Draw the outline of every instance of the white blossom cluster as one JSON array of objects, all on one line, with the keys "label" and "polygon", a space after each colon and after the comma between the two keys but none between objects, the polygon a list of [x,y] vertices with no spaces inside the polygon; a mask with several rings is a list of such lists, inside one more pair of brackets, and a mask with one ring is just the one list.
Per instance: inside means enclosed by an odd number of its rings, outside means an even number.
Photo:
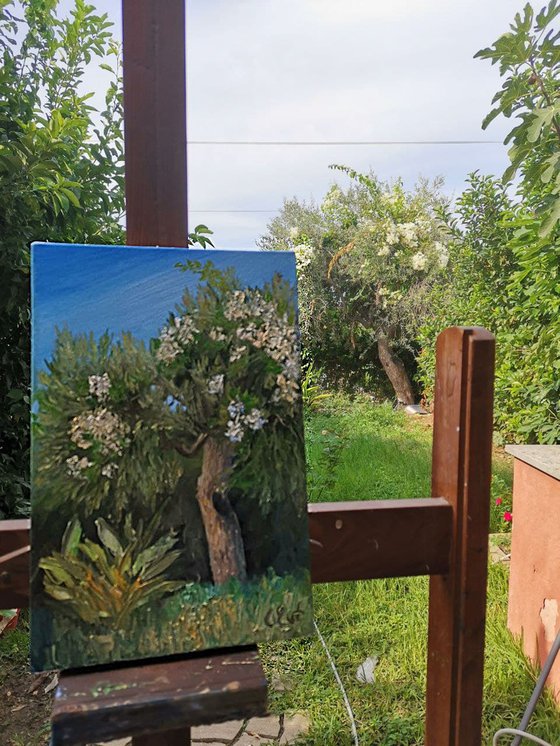
[{"label": "white blossom cluster", "polygon": [[100,452],[104,455],[122,455],[123,447],[128,442],[129,426],[121,420],[119,416],[113,413],[106,408],[102,407],[93,411],[88,411],[76,416],[72,419],[69,434],[71,440],[80,448],[85,450],[90,448],[95,441],[100,447]]},{"label": "white blossom cluster", "polygon": [[237,337],[258,349],[262,349],[267,355],[282,366],[282,370],[277,376],[275,389],[272,395],[272,402],[277,403],[283,401],[293,405],[299,396],[298,376],[299,372],[297,336],[295,327],[288,324],[287,317],[278,315],[274,303],[265,300],[258,289],[246,292],[238,291],[234,294],[237,305],[231,308],[229,303],[225,312],[237,320],[244,320],[249,317],[257,317],[258,322],[251,321],[236,331]]},{"label": "white blossom cluster", "polygon": [[247,414],[245,414],[245,407],[242,401],[231,401],[228,406],[228,412],[229,418],[224,435],[232,442],[240,442],[243,438],[247,428],[254,431],[262,429],[267,422],[267,419],[263,417],[261,410],[254,408]]},{"label": "white blossom cluster", "polygon": [[88,377],[89,393],[101,402],[107,401],[111,385],[110,379],[107,373],[103,373],[102,375],[91,375]]},{"label": "white blossom cluster", "polygon": [[308,267],[313,259],[314,255],[314,248],[307,244],[303,243],[295,246],[293,250],[294,250],[296,263],[296,269],[300,271]]},{"label": "white blossom cluster", "polygon": [[224,374],[216,374],[209,379],[207,389],[209,394],[214,395],[219,395],[223,393],[224,389]]},{"label": "white blossom cluster", "polygon": [[418,271],[425,269],[428,259],[426,255],[422,252],[417,252],[412,256],[411,260],[412,268]]},{"label": "white blossom cluster", "polygon": [[224,331],[221,327],[217,327],[210,330],[209,335],[210,339],[214,341],[225,341],[227,337]]},{"label": "white blossom cluster", "polygon": [[83,476],[83,472],[91,466],[93,465],[93,462],[89,461],[86,456],[80,458],[78,455],[74,455],[66,459],[67,472],[71,477],[75,478],[79,478]]},{"label": "white blossom cluster", "polygon": [[161,343],[156,354],[158,360],[167,364],[171,363],[193,339],[198,330],[191,316],[186,315],[174,317],[173,323],[163,328],[160,334],[159,339]]},{"label": "white blossom cluster", "polygon": [[386,235],[386,241],[390,246],[401,243],[412,248],[418,246],[418,240],[419,226],[413,222],[397,223],[389,222]]},{"label": "white blossom cluster", "polygon": [[434,248],[438,257],[439,264],[441,268],[445,268],[449,261],[449,257],[448,250],[446,246],[440,242],[434,242]]}]

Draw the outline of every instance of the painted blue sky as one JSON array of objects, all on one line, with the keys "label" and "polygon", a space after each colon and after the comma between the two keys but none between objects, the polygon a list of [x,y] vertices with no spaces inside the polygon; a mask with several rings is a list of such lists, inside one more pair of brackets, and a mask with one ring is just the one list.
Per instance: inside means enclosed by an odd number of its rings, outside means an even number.
[{"label": "painted blue sky", "polygon": [[33,243],[32,249],[32,352],[34,377],[45,365],[53,351],[57,327],[67,326],[73,333],[92,332],[98,337],[108,329],[117,336],[127,330],[137,338],[147,340],[158,334],[168,315],[180,301],[185,286],[194,289],[198,281],[197,276],[177,270],[175,264],[187,258],[204,262],[210,260],[221,270],[233,265],[243,286],[263,286],[277,271],[295,285],[295,261],[292,252],[265,252],[110,246],[93,246],[47,243]]}]

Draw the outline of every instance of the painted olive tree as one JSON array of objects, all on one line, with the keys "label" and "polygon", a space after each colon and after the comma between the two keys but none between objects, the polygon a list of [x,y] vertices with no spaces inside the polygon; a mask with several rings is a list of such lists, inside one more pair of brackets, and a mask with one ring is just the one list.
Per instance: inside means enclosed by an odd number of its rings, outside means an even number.
[{"label": "painted olive tree", "polygon": [[[287,469],[301,472],[302,434],[299,423],[298,342],[295,325],[294,288],[278,275],[263,288],[243,288],[233,271],[220,272],[211,264],[188,261],[181,269],[199,277],[196,293],[186,289],[181,302],[148,347],[127,334],[115,342],[107,333],[99,340],[61,330],[48,371],[40,373],[39,412],[36,427],[36,456],[39,499],[48,503],[70,504],[87,517],[106,515],[110,522],[121,521],[124,513],[133,514],[135,522],[147,518],[180,488],[182,478],[199,458],[200,468],[195,489],[178,496],[183,500],[196,499],[203,524],[214,583],[222,583],[231,577],[246,579],[246,556],[238,517],[230,498],[232,489],[242,490],[247,499],[258,501],[258,510],[265,516],[279,496],[288,501],[297,488]],[[283,481],[284,491],[274,485],[275,478]]]},{"label": "painted olive tree", "polygon": [[439,192],[439,184],[420,183],[413,191],[407,191],[400,182],[390,185],[382,183],[372,174],[361,174],[347,168],[337,167],[350,177],[351,183],[345,190],[334,184],[320,205],[301,204],[294,200],[286,202],[280,215],[274,218],[260,244],[263,249],[293,249],[297,259],[303,349],[317,364],[336,377],[340,372],[340,360],[348,360],[347,367],[363,368],[373,358],[378,359],[400,403],[409,404],[415,401],[414,391],[401,354],[412,349],[419,323],[428,312],[427,292],[436,277],[448,263],[447,230],[437,214],[445,203]]}]

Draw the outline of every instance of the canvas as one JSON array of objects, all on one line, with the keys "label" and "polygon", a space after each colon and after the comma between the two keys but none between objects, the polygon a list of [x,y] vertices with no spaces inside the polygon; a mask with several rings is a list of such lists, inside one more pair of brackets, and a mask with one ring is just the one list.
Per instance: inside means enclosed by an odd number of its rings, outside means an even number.
[{"label": "canvas", "polygon": [[33,379],[32,504],[32,665],[35,670],[76,667],[252,643],[311,633],[312,622],[297,321],[295,262],[293,253],[94,246],[36,243],[32,247],[32,355]]}]

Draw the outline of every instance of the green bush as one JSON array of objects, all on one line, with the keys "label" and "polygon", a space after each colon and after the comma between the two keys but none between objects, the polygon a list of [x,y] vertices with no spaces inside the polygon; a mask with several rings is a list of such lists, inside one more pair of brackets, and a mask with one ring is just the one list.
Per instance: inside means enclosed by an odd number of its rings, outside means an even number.
[{"label": "green bush", "polygon": [[[68,17],[60,18],[58,0],[27,0],[20,9],[15,2],[0,2],[0,166],[0,309],[0,518],[27,514],[29,507],[29,386],[30,376],[29,245],[32,240],[108,243],[122,243],[123,185],[123,157],[122,116],[118,64],[119,50],[109,33],[110,22],[82,0],[75,0]],[[106,108],[99,114],[89,104],[90,95],[81,91],[85,67],[93,60],[114,74],[106,94]]]},{"label": "green bush", "polygon": [[[555,443],[560,441],[560,107],[558,96],[559,38],[551,26],[560,13],[558,1],[553,0],[538,14],[527,4],[522,14],[517,14],[508,32],[476,56],[498,63],[505,82],[494,98],[495,107],[482,124],[485,128],[497,114],[517,117],[517,124],[505,140],[514,143],[509,151],[511,162],[501,181],[472,173],[467,189],[458,201],[458,222],[448,215],[447,222],[452,237],[448,276],[435,285],[432,295],[433,318],[425,322],[420,332],[421,353],[419,360],[420,378],[430,398],[434,367],[434,346],[436,334],[450,324],[481,324],[497,335],[495,418],[501,440],[535,443]],[[511,180],[517,172],[520,176],[515,197],[511,196]]]}]

